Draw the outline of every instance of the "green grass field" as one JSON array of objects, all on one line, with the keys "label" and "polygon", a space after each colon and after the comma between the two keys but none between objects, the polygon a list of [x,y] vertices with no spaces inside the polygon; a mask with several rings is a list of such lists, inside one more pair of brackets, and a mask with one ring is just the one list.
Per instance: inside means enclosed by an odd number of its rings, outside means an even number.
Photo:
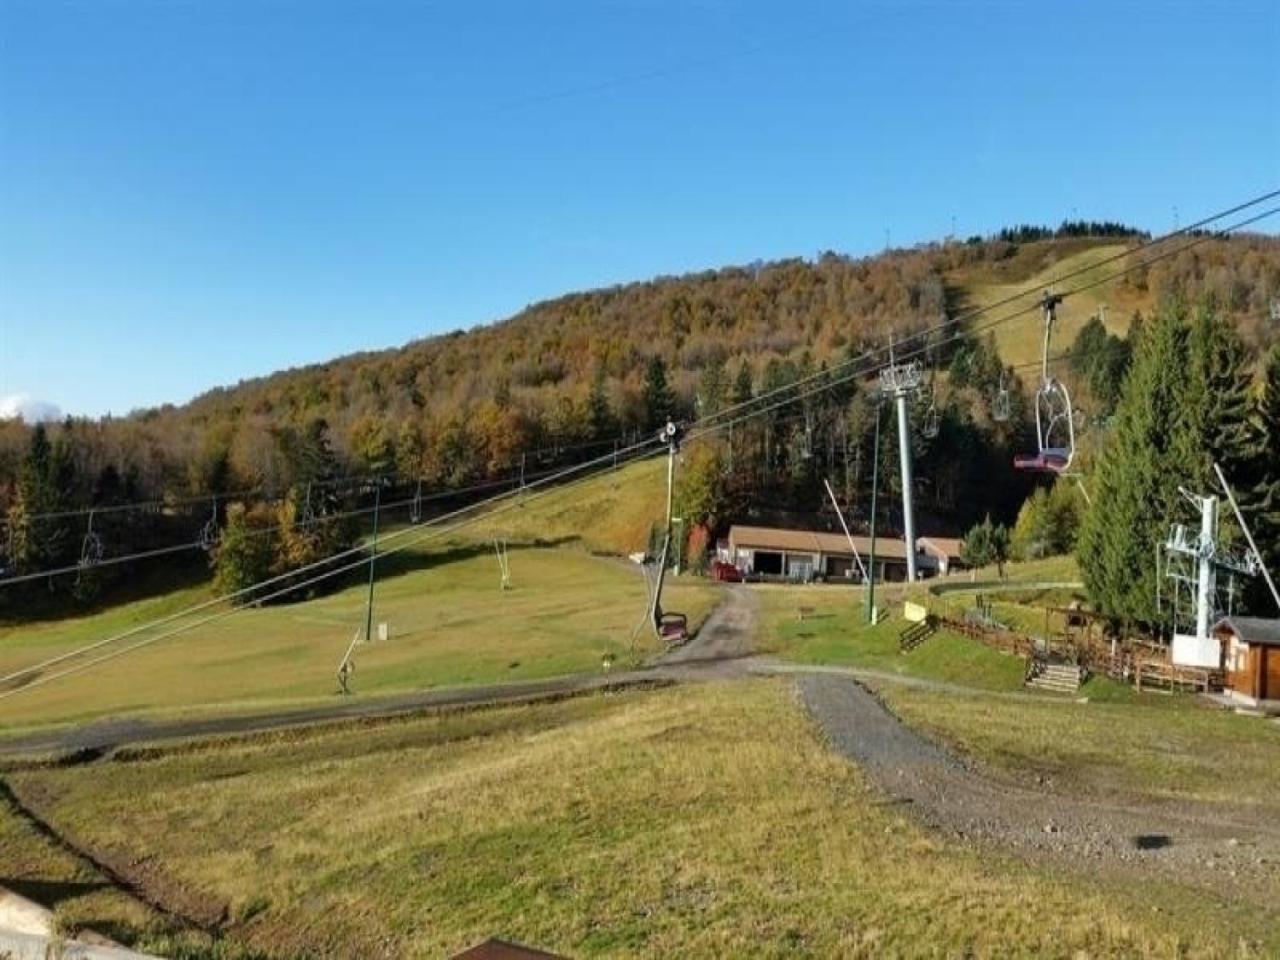
[{"label": "green grass field", "polygon": [[503,535],[527,541],[538,539],[560,541],[596,552],[625,556],[647,548],[651,526],[664,520],[666,481],[666,458],[658,457],[592,475],[566,486],[536,492],[536,498],[513,504],[504,503],[472,527],[476,535]]},{"label": "green grass field", "polygon": [[1199,705],[1190,698],[1155,693],[1135,695],[1122,702],[1098,702],[1095,697],[1084,703],[1017,701],[977,695],[968,696],[882,685],[879,690],[893,710],[909,724],[936,736],[968,754],[1010,771],[1051,776],[1065,785],[1101,796],[1138,796],[1157,801],[1180,799],[1252,808],[1280,816],[1280,732],[1274,724]]},{"label": "green grass field", "polygon": [[[44,814],[99,854],[134,863],[142,854],[152,879],[229,909],[228,939],[278,956],[343,955],[443,956],[493,934],[575,956],[1114,956],[1202,957],[1238,955],[1241,936],[1280,950],[1270,918],[1196,896],[1165,883],[1141,885],[1055,874],[931,835],[877,799],[856,770],[823,747],[784,681],[693,686],[290,736],[84,768],[43,769],[9,775],[20,796],[38,797]],[[0,858],[13,855],[11,834],[0,832]],[[77,904],[77,921],[92,922],[91,903]],[[39,863],[23,868],[23,880],[39,882]]]},{"label": "green grass field", "polygon": [[[981,316],[979,324],[993,321],[1031,305],[1056,277],[1082,269],[1085,273],[1058,287],[1060,292],[1098,281],[1126,265],[1124,261],[1093,266],[1125,249],[1127,245],[1113,243],[1098,245],[1095,241],[1026,277],[1018,270],[1013,272],[1017,279],[1012,280],[998,272],[985,276],[977,275],[965,278],[964,284],[970,306],[983,307],[1025,292],[1029,295]],[[1051,356],[1068,351],[1080,329],[1105,303],[1108,331],[1121,335],[1125,334],[1134,309],[1148,309],[1149,303],[1113,280],[1067,298],[1058,308]],[[1036,312],[994,327],[993,332],[1003,362],[1014,367],[1038,361],[1042,352],[1043,327]],[[1023,379],[1031,383],[1031,377],[1024,370]]]},{"label": "green grass field", "polygon": [[[899,634],[906,625],[900,614],[900,604],[892,604],[899,614],[872,626],[866,623],[861,592],[839,587],[756,586],[762,600],[762,650],[798,662],[852,666],[957,683],[984,689],[1009,690],[1021,688],[1025,665],[1021,658],[1007,655],[965,637],[942,631],[906,655],[899,651]],[[807,610],[802,620],[798,612],[802,606]]]},{"label": "green grass field", "polygon": [[[354,687],[359,694],[530,679],[599,669],[605,652],[626,663],[632,631],[643,615],[646,593],[639,569],[623,561],[591,557],[580,551],[514,545],[509,555],[513,589],[501,593],[498,564],[490,544],[458,542],[388,560],[375,593],[375,621],[388,623],[391,639],[357,648]],[[354,632],[363,624],[366,587],[354,584],[331,595],[305,602],[246,609],[79,674],[0,700],[0,724],[12,729],[112,714],[219,709],[320,699],[336,694],[335,672]],[[142,623],[208,596],[203,589],[191,589],[84,618],[14,627],[0,632],[0,672],[7,672]],[[715,586],[701,581],[669,581],[668,607],[686,612],[696,625],[716,602]],[[636,653],[655,650],[652,633],[641,629]]]}]

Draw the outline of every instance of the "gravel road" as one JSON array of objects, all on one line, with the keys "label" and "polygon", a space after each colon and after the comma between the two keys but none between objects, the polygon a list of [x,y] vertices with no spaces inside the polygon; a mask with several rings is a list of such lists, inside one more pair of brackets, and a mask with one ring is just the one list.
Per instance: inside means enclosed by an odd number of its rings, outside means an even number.
[{"label": "gravel road", "polygon": [[904,725],[867,690],[849,678],[824,672],[799,676],[796,683],[802,701],[834,750],[860,766],[888,799],[925,825],[955,837],[993,843],[1025,856],[1085,870],[1107,865],[1150,877],[1152,873],[1248,899],[1270,902],[1270,891],[1280,878],[1280,828],[1244,814],[1235,817],[1218,809],[1183,803],[1156,806],[1149,803],[1129,805],[1030,789],[967,763]]}]

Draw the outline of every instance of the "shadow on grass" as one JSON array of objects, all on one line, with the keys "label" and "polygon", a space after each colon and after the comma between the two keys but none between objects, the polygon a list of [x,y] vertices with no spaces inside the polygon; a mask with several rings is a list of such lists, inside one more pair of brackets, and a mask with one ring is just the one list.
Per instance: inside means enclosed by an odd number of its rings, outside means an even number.
[{"label": "shadow on grass", "polygon": [[[376,583],[383,583],[396,578],[484,556],[495,557],[495,548],[491,540],[471,543],[456,543],[437,550],[402,550],[377,556],[374,569]],[[300,587],[269,602],[269,606],[284,606],[309,600],[368,582],[369,566],[362,561],[359,566],[322,582],[322,591],[312,587]],[[580,539],[574,535],[551,539],[537,539],[526,542],[509,542],[507,548],[509,552],[552,549],[576,542]],[[274,589],[284,589],[278,583]],[[317,571],[313,571],[307,576],[314,576]]]},{"label": "shadow on grass", "polygon": [[113,889],[112,884],[105,881],[74,881],[57,882],[23,879],[7,879],[0,873],[0,888],[4,888],[50,909],[65,901],[106,889]]}]

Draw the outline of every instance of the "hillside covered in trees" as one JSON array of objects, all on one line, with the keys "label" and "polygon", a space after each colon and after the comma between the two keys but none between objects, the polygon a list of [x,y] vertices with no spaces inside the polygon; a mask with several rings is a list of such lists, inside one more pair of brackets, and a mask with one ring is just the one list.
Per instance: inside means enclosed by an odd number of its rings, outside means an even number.
[{"label": "hillside covered in trees", "polygon": [[[376,484],[397,501],[535,474],[644,437],[669,415],[689,422],[766,393],[779,399],[793,382],[822,383],[827,371],[895,338],[900,341],[957,316],[963,322],[930,335],[917,427],[936,414],[938,433],[914,436],[921,509],[931,529],[959,532],[987,514],[1010,522],[1034,484],[1008,469],[1010,455],[1029,441],[1024,382],[1036,373],[1012,368],[989,337],[964,333],[978,285],[1023,281],[1094,245],[1140,242],[1144,235],[1115,224],[1065,224],[1056,230],[1017,226],[998,235],[855,258],[835,254],[710,271],[569,295],[534,305],[501,323],[424,339],[394,350],[350,356],[210,391],[190,402],[98,421],[70,420],[38,430],[17,420],[0,421],[0,508],[5,516],[4,575],[23,574],[77,562],[93,534],[108,555],[146,549],[226,528],[228,503],[244,503],[234,521],[277,530],[277,557],[262,560],[266,570],[351,539],[352,526],[334,519],[367,502]],[[875,410],[864,384],[854,379],[745,423],[690,463],[721,477],[703,513],[712,526],[744,511],[820,508],[821,478],[831,478],[864,523]],[[1148,311],[1171,298],[1207,303],[1239,336],[1245,364],[1255,364],[1280,333],[1273,306],[1280,294],[1280,240],[1259,236],[1214,239],[1114,282],[1118,298]],[[1100,425],[1120,398],[1119,384],[1129,362],[1126,316],[1118,334],[1099,321],[1082,332],[1062,371]],[[1002,384],[1011,391],[1012,417],[999,423],[990,406]],[[882,475],[884,520],[892,529],[895,475]],[[79,593],[91,596],[118,573],[80,579]],[[887,418],[880,437],[886,457],[897,439]],[[300,545],[294,533],[313,527],[324,530]],[[144,511],[112,511],[115,505],[150,502]],[[49,580],[53,593],[73,589]]]}]

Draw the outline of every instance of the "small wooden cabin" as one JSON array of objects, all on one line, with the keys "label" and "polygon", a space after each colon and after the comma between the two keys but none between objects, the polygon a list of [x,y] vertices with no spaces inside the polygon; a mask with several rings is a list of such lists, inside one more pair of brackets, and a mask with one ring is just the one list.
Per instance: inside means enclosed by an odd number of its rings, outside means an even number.
[{"label": "small wooden cabin", "polygon": [[1222,645],[1226,689],[1235,695],[1255,703],[1269,700],[1280,701],[1280,619],[1232,616],[1223,618],[1213,627],[1213,634]]}]

